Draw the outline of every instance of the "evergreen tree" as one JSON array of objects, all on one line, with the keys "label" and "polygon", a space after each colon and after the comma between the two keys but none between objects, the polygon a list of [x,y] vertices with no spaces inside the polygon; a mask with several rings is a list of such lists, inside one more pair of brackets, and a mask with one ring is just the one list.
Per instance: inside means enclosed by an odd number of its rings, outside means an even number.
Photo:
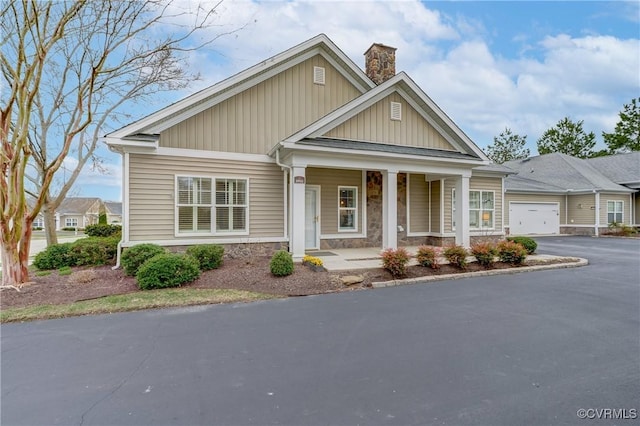
[{"label": "evergreen tree", "polygon": [[555,127],[548,129],[537,142],[537,145],[539,154],[558,153],[562,153],[580,158],[591,158],[594,154],[594,149],[596,142],[594,132],[585,133],[583,129],[583,121],[573,122],[567,116],[557,123]]},{"label": "evergreen tree", "polygon": [[526,140],[527,136],[521,136],[513,133],[507,126],[504,131],[498,136],[494,138],[494,144],[487,147],[487,156],[493,161],[498,164],[502,164],[508,161],[530,157],[530,150],[524,146],[526,146]]}]

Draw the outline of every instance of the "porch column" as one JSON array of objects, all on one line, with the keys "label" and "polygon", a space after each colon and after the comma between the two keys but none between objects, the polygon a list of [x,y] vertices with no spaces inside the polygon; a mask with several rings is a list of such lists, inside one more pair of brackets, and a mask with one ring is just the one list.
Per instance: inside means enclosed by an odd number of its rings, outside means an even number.
[{"label": "porch column", "polygon": [[600,194],[599,192],[595,192],[595,207],[594,212],[595,216],[594,218],[595,232],[595,236],[599,236],[600,218]]},{"label": "porch column", "polygon": [[469,216],[469,186],[470,176],[463,175],[455,179],[455,203],[456,207],[455,216],[456,228],[455,243],[464,247],[470,247]]},{"label": "porch column", "polygon": [[306,184],[305,167],[301,167],[293,166],[291,176],[293,181],[292,188],[291,217],[290,244],[289,250],[292,254],[295,261],[301,261],[305,254],[305,188]]},{"label": "porch column", "polygon": [[397,248],[397,171],[392,170],[382,171],[383,180],[382,184],[383,194],[382,198],[383,204],[382,233],[382,249],[391,248]]}]

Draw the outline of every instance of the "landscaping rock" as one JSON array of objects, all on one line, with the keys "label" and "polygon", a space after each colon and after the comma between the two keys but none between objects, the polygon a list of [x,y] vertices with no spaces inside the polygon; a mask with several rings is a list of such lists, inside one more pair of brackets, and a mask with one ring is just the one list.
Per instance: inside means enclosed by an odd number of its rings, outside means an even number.
[{"label": "landscaping rock", "polygon": [[341,279],[342,283],[347,286],[358,284],[364,281],[364,276],[362,275],[350,275],[348,276],[341,277]]}]

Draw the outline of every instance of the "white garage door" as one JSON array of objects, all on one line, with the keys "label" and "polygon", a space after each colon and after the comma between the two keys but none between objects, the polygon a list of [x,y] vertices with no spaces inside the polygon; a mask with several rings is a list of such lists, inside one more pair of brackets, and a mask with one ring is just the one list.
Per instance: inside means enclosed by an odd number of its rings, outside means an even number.
[{"label": "white garage door", "polygon": [[548,234],[559,234],[559,205],[556,203],[527,203],[511,202],[509,219],[510,227],[510,234],[515,235]]}]

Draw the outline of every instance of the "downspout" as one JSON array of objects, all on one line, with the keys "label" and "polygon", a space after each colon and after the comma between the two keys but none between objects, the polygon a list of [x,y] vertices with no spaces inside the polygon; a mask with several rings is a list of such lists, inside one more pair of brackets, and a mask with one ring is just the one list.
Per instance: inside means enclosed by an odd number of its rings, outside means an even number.
[{"label": "downspout", "polygon": [[128,163],[129,162],[125,163],[125,153],[121,150],[122,162],[122,215],[123,219],[121,223],[122,223],[121,232],[121,240],[117,243],[116,258],[116,264],[111,268],[114,270],[120,268],[121,257],[122,251],[122,244],[124,240],[125,236],[125,226],[129,224],[125,224],[125,218],[128,219],[128,215],[125,214],[125,211],[128,211],[128,206],[124,206],[126,201],[128,204],[128,199],[125,199],[125,185],[128,185],[128,182],[125,178],[126,170],[125,172],[125,167],[128,167]]},{"label": "downspout", "polygon": [[600,193],[595,190],[594,189],[595,197],[595,236],[597,237],[599,236],[600,216]]},{"label": "downspout", "polygon": [[[279,154],[280,150],[280,146],[275,152],[275,156],[276,164],[279,166],[289,174],[289,189],[288,194],[284,193],[284,224],[285,228],[284,237],[291,243],[290,239],[289,230],[290,229],[289,222],[289,206],[291,205],[290,198],[292,195],[293,186],[292,171],[292,167],[286,165],[280,162],[280,158]],[[286,180],[286,173],[285,178]]]}]

